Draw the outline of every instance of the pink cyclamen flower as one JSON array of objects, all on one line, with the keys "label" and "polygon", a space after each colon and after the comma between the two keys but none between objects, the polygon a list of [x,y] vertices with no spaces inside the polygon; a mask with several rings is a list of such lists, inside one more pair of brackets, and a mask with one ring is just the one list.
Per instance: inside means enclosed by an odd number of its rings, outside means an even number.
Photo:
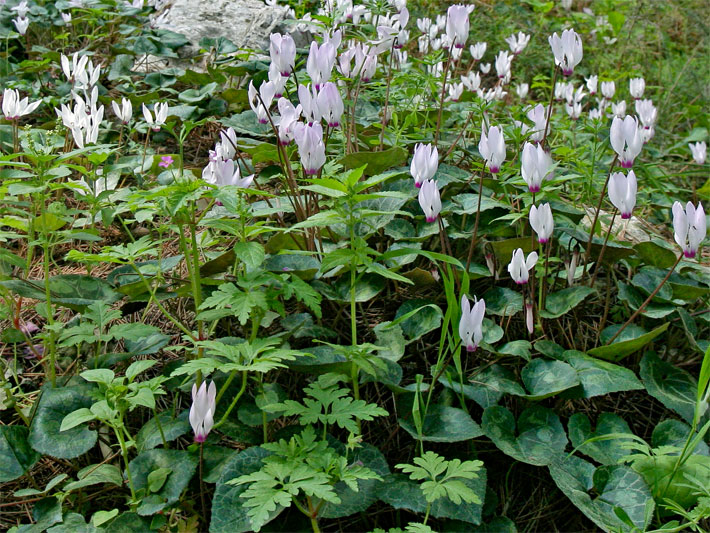
[{"label": "pink cyclamen flower", "polygon": [[168,155],[169,156],[163,156],[162,155],[161,160],[157,165],[164,168],[168,168],[174,161],[172,157]]},{"label": "pink cyclamen flower", "polygon": [[189,414],[189,420],[195,434],[194,438],[195,442],[204,443],[209,433],[214,425],[214,415],[216,407],[216,387],[213,381],[208,386],[205,380],[198,389],[196,384],[193,384],[192,391],[192,396],[193,402]]}]

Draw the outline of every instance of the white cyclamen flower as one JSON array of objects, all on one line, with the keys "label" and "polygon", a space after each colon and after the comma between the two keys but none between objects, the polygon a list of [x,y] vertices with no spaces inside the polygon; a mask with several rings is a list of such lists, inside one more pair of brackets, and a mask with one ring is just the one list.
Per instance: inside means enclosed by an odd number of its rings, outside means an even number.
[{"label": "white cyclamen flower", "polygon": [[601,90],[602,94],[607,100],[611,100],[615,93],[615,81],[603,81],[601,84]]},{"label": "white cyclamen flower", "polygon": [[196,384],[193,384],[192,391],[192,398],[193,402],[189,414],[189,420],[194,432],[194,441],[200,443],[204,443],[214,424],[214,416],[216,409],[216,387],[213,381],[208,386],[205,380],[198,389]]},{"label": "white cyclamen flower", "polygon": [[5,89],[3,94],[2,107],[2,111],[7,120],[16,120],[23,116],[27,115],[34,111],[40,104],[41,100],[29,103],[28,97],[21,98],[17,89]]},{"label": "white cyclamen flower", "polygon": [[581,62],[583,55],[583,48],[580,36],[572,29],[563,30],[561,37],[555,32],[548,40],[552,49],[555,59],[555,63],[561,68],[563,75],[568,76],[572,74],[575,67]]},{"label": "white cyclamen flower", "polygon": [[702,204],[698,203],[697,209],[691,202],[687,202],[685,210],[680,202],[676,201],[672,208],[673,217],[674,235],[675,240],[682,249],[686,258],[691,258],[695,257],[700,244],[704,239],[706,235],[706,222],[705,213]]},{"label": "white cyclamen flower", "polygon": [[642,98],[645,90],[645,80],[642,78],[633,78],[629,80],[630,86],[630,93],[633,98],[638,99]]},{"label": "white cyclamen flower", "polygon": [[513,252],[511,262],[508,266],[509,273],[514,281],[519,285],[526,284],[529,279],[529,272],[535,265],[538,259],[538,254],[534,251],[530,253],[526,260],[522,249],[518,248]]},{"label": "white cyclamen flower", "polygon": [[122,101],[120,106],[116,101],[112,101],[112,106],[114,113],[120,121],[124,124],[128,124],[132,117],[132,105],[131,101],[126,98],[122,98]]},{"label": "white cyclamen flower", "polygon": [[424,213],[428,223],[434,222],[438,217],[442,207],[437,181],[429,179],[423,182],[419,191],[418,197],[419,203]]},{"label": "white cyclamen flower", "polygon": [[494,174],[499,172],[501,164],[504,162],[506,155],[506,147],[502,127],[496,126],[491,126],[486,134],[484,124],[482,127],[481,138],[478,145],[480,154],[484,159],[489,170]]},{"label": "white cyclamen flower", "polygon": [[519,34],[514,34],[504,39],[509,46],[511,52],[516,55],[520,54],[526,47],[530,40],[530,36],[522,32],[517,33]]},{"label": "white cyclamen flower", "polygon": [[161,126],[164,125],[167,118],[168,110],[168,105],[165,101],[154,104],[155,118],[151,113],[146,106],[142,103],[142,110],[144,118],[153,131],[160,131]]},{"label": "white cyclamen flower", "polygon": [[431,144],[417,144],[414,153],[410,167],[410,173],[414,179],[415,185],[419,189],[425,181],[430,179],[434,176],[438,168],[438,152],[437,147]]},{"label": "white cyclamen flower", "polygon": [[457,48],[463,48],[468,37],[469,31],[469,11],[465,5],[457,4],[449,7],[447,12],[446,23],[446,34],[450,43]]},{"label": "white cyclamen flower", "polygon": [[531,206],[529,215],[530,225],[536,233],[538,242],[542,244],[547,243],[553,233],[554,225],[554,220],[552,214],[551,208],[549,203],[544,203],[538,208],[534,205]]},{"label": "white cyclamen flower", "polygon": [[610,177],[608,190],[610,202],[620,211],[622,219],[629,219],[635,206],[637,189],[637,182],[635,174],[633,170],[629,170],[627,177],[621,172],[612,173]]},{"label": "white cyclamen flower", "polygon": [[693,157],[696,163],[700,165],[704,164],[706,159],[707,151],[707,145],[703,140],[702,142],[690,143],[688,145],[691,151]]},{"label": "white cyclamen flower", "polygon": [[474,352],[483,338],[482,324],[485,313],[485,303],[484,299],[478,300],[474,297],[474,305],[472,306],[467,297],[462,294],[461,305],[461,317],[459,325],[459,334],[462,342],[468,352]]},{"label": "white cyclamen flower", "polygon": [[288,34],[282,35],[278,33],[272,33],[270,36],[270,54],[271,60],[283,77],[289,77],[294,66],[296,53],[296,46],[292,37]]},{"label": "white cyclamen flower", "polygon": [[526,142],[523,148],[521,159],[521,173],[531,193],[539,192],[543,181],[549,177],[552,165],[552,159],[546,152],[540,143],[536,145]]},{"label": "white cyclamen flower", "polygon": [[638,122],[636,118],[628,115],[622,119],[618,117],[614,117],[610,130],[610,140],[612,147],[619,156],[621,166],[624,168],[631,168],[636,157],[640,154],[643,144],[643,140],[639,130]]}]

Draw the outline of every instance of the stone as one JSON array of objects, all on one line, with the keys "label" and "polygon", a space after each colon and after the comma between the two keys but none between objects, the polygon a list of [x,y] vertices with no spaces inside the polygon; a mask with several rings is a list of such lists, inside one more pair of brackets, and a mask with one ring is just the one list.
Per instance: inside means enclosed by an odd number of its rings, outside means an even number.
[{"label": "stone", "polygon": [[275,32],[285,33],[290,29],[284,22],[289,16],[289,7],[284,5],[268,6],[261,0],[174,0],[159,17],[154,19],[155,27],[161,28],[185,35],[191,44],[180,50],[181,55],[190,56],[195,55],[199,49],[198,43],[203,37],[214,38],[225,37],[241,48],[264,51],[268,50],[270,33]]}]

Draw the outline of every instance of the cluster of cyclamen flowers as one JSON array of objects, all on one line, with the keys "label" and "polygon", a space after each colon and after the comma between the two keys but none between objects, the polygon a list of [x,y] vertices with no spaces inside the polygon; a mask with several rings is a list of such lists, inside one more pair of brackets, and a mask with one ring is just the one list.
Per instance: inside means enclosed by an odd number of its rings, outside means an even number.
[{"label": "cluster of cyclamen flowers", "polygon": [[[610,129],[610,144],[616,154],[613,165],[617,160],[622,168],[629,169],[627,174],[620,172],[610,172],[608,189],[609,199],[623,219],[630,219],[636,202],[637,180],[632,167],[644,144],[652,137],[657,111],[650,100],[641,100],[646,84],[641,77],[630,80],[630,92],[635,99],[638,118],[625,114],[625,104],[616,104]],[[533,197],[529,215],[529,221],[540,245],[548,242],[554,230],[554,221],[550,204],[534,205],[535,194],[541,191],[542,183],[552,175],[553,161],[542,142],[547,136],[550,110],[539,104],[528,111],[527,116],[534,124],[533,129],[522,123],[516,123],[532,142],[525,142],[521,156],[521,175]],[[434,179],[438,166],[438,150],[434,145],[418,144],[415,148],[410,170],[415,186],[419,188],[418,200],[428,222],[436,222],[442,207],[440,192]],[[687,258],[693,258],[706,235],[706,221],[702,203],[696,207],[689,201],[684,208],[680,202],[674,202],[673,209],[674,238]],[[549,39],[556,65],[566,77],[571,76],[584,55],[581,38],[572,30],[565,30],[560,38],[555,32]],[[506,157],[506,148],[503,127],[483,124],[478,149],[492,175],[498,174]],[[469,351],[475,350],[482,336],[482,322],[485,312],[485,301],[474,298],[475,304],[472,308],[465,294],[462,298],[462,313],[459,331],[463,343]],[[525,285],[529,279],[529,274],[538,261],[538,253],[533,251],[525,258],[522,248],[513,251],[508,272],[517,285]],[[559,100],[566,99],[566,111],[575,119],[581,115],[582,87],[575,89],[571,82],[563,82],[554,86],[554,95],[560,95]],[[604,97],[599,106],[599,117],[614,95],[615,87],[613,82],[602,82],[602,90]],[[705,161],[706,143],[698,143],[689,145],[694,158],[700,165]],[[527,329],[533,333],[533,305],[531,300],[525,304]],[[597,76],[592,76],[587,81],[587,87],[593,95],[597,86]],[[462,6],[449,7],[447,21],[458,15]],[[454,50],[466,40],[458,36],[452,41]]]}]

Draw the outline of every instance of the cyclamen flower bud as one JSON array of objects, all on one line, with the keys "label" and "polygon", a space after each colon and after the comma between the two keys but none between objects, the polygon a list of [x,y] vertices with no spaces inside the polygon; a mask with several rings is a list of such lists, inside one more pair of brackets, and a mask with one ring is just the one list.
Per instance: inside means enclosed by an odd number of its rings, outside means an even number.
[{"label": "cyclamen flower bud", "polygon": [[609,183],[608,192],[611,203],[620,211],[622,219],[630,219],[631,215],[636,202],[637,182],[634,171],[630,170],[627,177],[621,172],[612,173]]},{"label": "cyclamen flower bud", "polygon": [[563,30],[561,37],[558,36],[556,32],[548,39],[554,55],[556,64],[562,69],[563,75],[570,76],[583,57],[583,48],[580,36],[572,29]]},{"label": "cyclamen flower bud", "polygon": [[478,300],[474,297],[474,304],[472,308],[467,296],[462,295],[461,304],[461,316],[459,326],[459,334],[463,344],[468,352],[474,352],[483,338],[482,323],[485,313],[485,303],[484,299]]},{"label": "cyclamen flower bud", "polygon": [[534,330],[533,304],[529,302],[525,304],[526,316],[526,326],[529,334],[532,334]]},{"label": "cyclamen flower bud", "polygon": [[685,210],[680,202],[676,201],[672,208],[674,232],[674,238],[677,244],[681,247],[686,258],[693,258],[696,254],[700,244],[704,239],[706,235],[706,221],[704,209],[700,202],[696,209],[691,202],[687,202]]},{"label": "cyclamen flower bud", "polygon": [[189,414],[189,420],[195,434],[194,438],[195,442],[204,443],[207,437],[214,425],[214,415],[216,408],[216,385],[211,381],[208,388],[206,380],[200,386],[198,390],[196,383],[192,385],[192,398],[193,402]]},{"label": "cyclamen flower bud", "polygon": [[593,75],[586,79],[586,85],[590,95],[591,96],[595,95],[597,91],[598,85],[598,77],[597,75]]},{"label": "cyclamen flower bud", "polygon": [[519,285],[526,284],[529,279],[529,272],[535,265],[538,259],[538,254],[534,251],[530,253],[526,260],[522,249],[518,248],[513,253],[511,262],[508,266],[508,270],[513,280]]},{"label": "cyclamen flower bud", "polygon": [[442,206],[438,186],[436,181],[431,179],[423,182],[418,195],[419,202],[428,223],[434,222],[437,218],[441,210]]},{"label": "cyclamen flower bud", "polygon": [[544,203],[538,208],[534,205],[531,206],[529,215],[530,225],[536,233],[538,242],[544,245],[549,239],[553,233],[554,225],[554,221],[549,203]]},{"label": "cyclamen flower bud", "polygon": [[637,119],[628,115],[622,119],[618,117],[614,117],[610,130],[610,140],[612,147],[619,156],[621,166],[624,168],[631,168],[636,157],[640,154],[643,144],[643,140],[640,134]]},{"label": "cyclamen flower bud", "polygon": [[425,181],[431,179],[435,175],[438,168],[438,152],[437,147],[430,144],[417,144],[414,153],[410,167],[410,173],[414,179],[416,188],[420,188]]},{"label": "cyclamen flower bud", "polygon": [[482,129],[481,138],[478,145],[480,154],[484,158],[491,173],[495,174],[500,171],[500,167],[504,161],[506,156],[506,147],[502,127],[496,126],[491,126],[487,134],[483,124]]},{"label": "cyclamen flower bud", "polygon": [[522,83],[517,85],[516,89],[516,93],[520,99],[525,99],[529,91],[529,85],[526,83]]}]

